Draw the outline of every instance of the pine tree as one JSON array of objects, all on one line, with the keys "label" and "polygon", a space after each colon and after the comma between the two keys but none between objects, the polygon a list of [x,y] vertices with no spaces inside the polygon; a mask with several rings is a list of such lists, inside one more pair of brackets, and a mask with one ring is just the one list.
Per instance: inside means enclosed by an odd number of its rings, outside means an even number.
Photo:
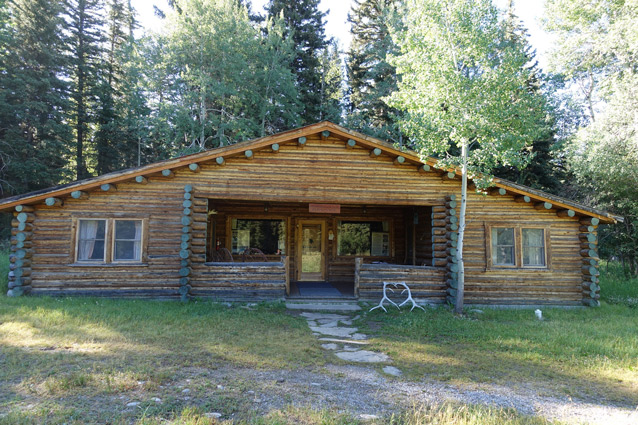
[{"label": "pine tree", "polygon": [[39,189],[60,183],[66,179],[65,167],[70,139],[70,133],[64,115],[68,105],[66,98],[67,83],[61,78],[65,62],[61,34],[64,21],[61,16],[62,6],[60,1],[48,0],[15,0],[7,4],[1,4],[0,21],[0,153],[2,180],[2,194],[6,195]]},{"label": "pine tree", "polygon": [[101,70],[99,84],[97,88],[98,102],[97,120],[98,128],[95,135],[95,144],[97,156],[96,169],[97,174],[103,174],[123,167],[126,162],[125,158],[132,154],[127,147],[128,141],[124,130],[123,115],[127,111],[122,111],[118,107],[118,100],[122,98],[124,86],[128,84],[124,70],[127,61],[125,49],[130,44],[134,43],[132,33],[136,23],[130,4],[126,5],[124,0],[110,0],[108,4],[108,10],[106,22],[107,30],[106,45],[104,49],[104,61],[105,67]]},{"label": "pine tree", "polygon": [[321,77],[320,94],[320,120],[327,120],[338,124],[341,123],[343,90],[341,86],[343,79],[341,63],[338,46],[336,42],[332,42],[322,53],[320,59],[320,73]]},{"label": "pine tree", "polygon": [[390,34],[392,25],[397,21],[394,16],[398,0],[356,0],[347,20],[351,23],[352,42],[347,54],[346,67],[348,79],[349,93],[347,126],[383,139],[401,143],[403,139],[396,123],[397,111],[387,105],[383,99],[397,89],[397,79],[395,67],[388,63],[388,57],[397,52],[397,48]]},{"label": "pine tree", "polygon": [[296,1],[282,0],[271,0],[266,9],[270,18],[275,18],[282,14],[289,32],[287,36],[291,37],[296,48],[294,57],[290,66],[293,73],[296,77],[299,94],[299,100],[303,108],[301,114],[302,124],[314,123],[321,120],[321,64],[320,59],[322,53],[329,43],[325,36],[324,21],[325,14],[318,9],[319,0],[300,0]]},{"label": "pine tree", "polygon": [[[561,180],[565,178],[564,170],[558,166],[555,156],[559,150],[554,122],[555,118],[552,114],[543,118],[545,131],[540,134],[532,143],[530,153],[534,156],[529,165],[522,169],[514,167],[501,167],[494,171],[495,175],[511,180],[517,183],[556,193],[561,190]],[[551,111],[549,95],[544,92],[551,89],[551,82],[538,66],[535,49],[529,43],[529,35],[527,29],[515,13],[514,0],[509,0],[508,5],[503,23],[504,35],[502,42],[503,48],[517,48],[524,52],[528,60],[525,71],[529,76],[527,82],[527,88],[529,92],[546,99],[547,105],[546,110]]]},{"label": "pine tree", "polygon": [[70,64],[69,71],[72,80],[71,89],[71,96],[73,107],[71,118],[75,129],[76,147],[76,179],[82,179],[90,176],[87,166],[89,161],[95,158],[89,157],[87,162],[87,150],[91,127],[95,120],[94,111],[102,62],[103,40],[102,29],[101,2],[97,0],[66,0],[67,19],[69,31],[68,44]]}]

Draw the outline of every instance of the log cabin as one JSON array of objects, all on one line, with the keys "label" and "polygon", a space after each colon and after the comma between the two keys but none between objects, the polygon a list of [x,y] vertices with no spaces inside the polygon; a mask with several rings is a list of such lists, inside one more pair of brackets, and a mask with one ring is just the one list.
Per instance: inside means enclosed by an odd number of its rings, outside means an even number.
[{"label": "log cabin", "polygon": [[[286,132],[0,200],[0,211],[13,213],[8,296],[18,296],[22,294],[170,298],[210,297],[222,300],[274,300],[314,296],[364,300],[380,300],[383,282],[407,282],[418,302],[435,304],[456,301],[458,266],[456,256],[461,181],[458,171],[436,168],[436,161],[326,121]],[[495,177],[491,188],[485,194],[469,189],[465,240],[465,303],[481,305],[598,305],[600,288],[598,276],[597,225],[622,219],[605,212]]]}]

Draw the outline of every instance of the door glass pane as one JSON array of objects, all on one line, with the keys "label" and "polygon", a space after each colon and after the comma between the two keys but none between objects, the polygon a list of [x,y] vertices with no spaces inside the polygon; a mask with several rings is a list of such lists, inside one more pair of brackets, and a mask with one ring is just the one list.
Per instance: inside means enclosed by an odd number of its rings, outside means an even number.
[{"label": "door glass pane", "polygon": [[321,225],[302,225],[302,273],[321,273],[322,269],[321,259],[322,255],[321,250]]}]

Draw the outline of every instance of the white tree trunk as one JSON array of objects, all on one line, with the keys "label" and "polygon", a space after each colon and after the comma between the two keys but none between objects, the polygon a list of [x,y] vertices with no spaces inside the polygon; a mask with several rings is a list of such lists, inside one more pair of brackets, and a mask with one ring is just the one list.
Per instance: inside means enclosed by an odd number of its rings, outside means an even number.
[{"label": "white tree trunk", "polygon": [[464,140],[462,144],[462,172],[461,203],[459,217],[459,228],[457,254],[458,270],[458,284],[455,309],[455,314],[461,314],[463,310],[464,298],[464,271],[463,248],[464,235],[466,223],[467,186],[468,162],[468,141]]}]

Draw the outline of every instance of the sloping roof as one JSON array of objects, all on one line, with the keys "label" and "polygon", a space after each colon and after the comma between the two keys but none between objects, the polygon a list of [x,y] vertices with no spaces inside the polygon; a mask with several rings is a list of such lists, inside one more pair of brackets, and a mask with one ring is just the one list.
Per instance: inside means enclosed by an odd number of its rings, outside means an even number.
[{"label": "sloping roof", "polygon": [[[357,145],[373,150],[379,148],[385,155],[404,158],[406,163],[412,163],[416,166],[427,165],[436,170],[437,159],[431,158],[422,160],[416,152],[398,149],[390,143],[353,131],[327,121],[318,123],[276,134],[176,158],[157,162],[139,167],[122,170],[95,177],[7,198],[0,200],[0,211],[6,211],[18,205],[36,204],[44,201],[48,198],[69,195],[74,191],[96,189],[105,184],[112,184],[133,179],[138,176],[147,176],[169,170],[187,166],[191,164],[215,160],[219,158],[227,158],[244,153],[248,150],[257,150],[281,143],[296,141],[300,138],[327,131],[345,140],[354,139]],[[581,215],[595,217],[606,223],[622,221],[622,218],[569,200],[499,178],[493,178],[494,187],[504,189],[514,195],[528,196],[536,202],[551,202],[556,209],[570,209]],[[439,170],[454,173],[460,176],[460,170]]]}]

